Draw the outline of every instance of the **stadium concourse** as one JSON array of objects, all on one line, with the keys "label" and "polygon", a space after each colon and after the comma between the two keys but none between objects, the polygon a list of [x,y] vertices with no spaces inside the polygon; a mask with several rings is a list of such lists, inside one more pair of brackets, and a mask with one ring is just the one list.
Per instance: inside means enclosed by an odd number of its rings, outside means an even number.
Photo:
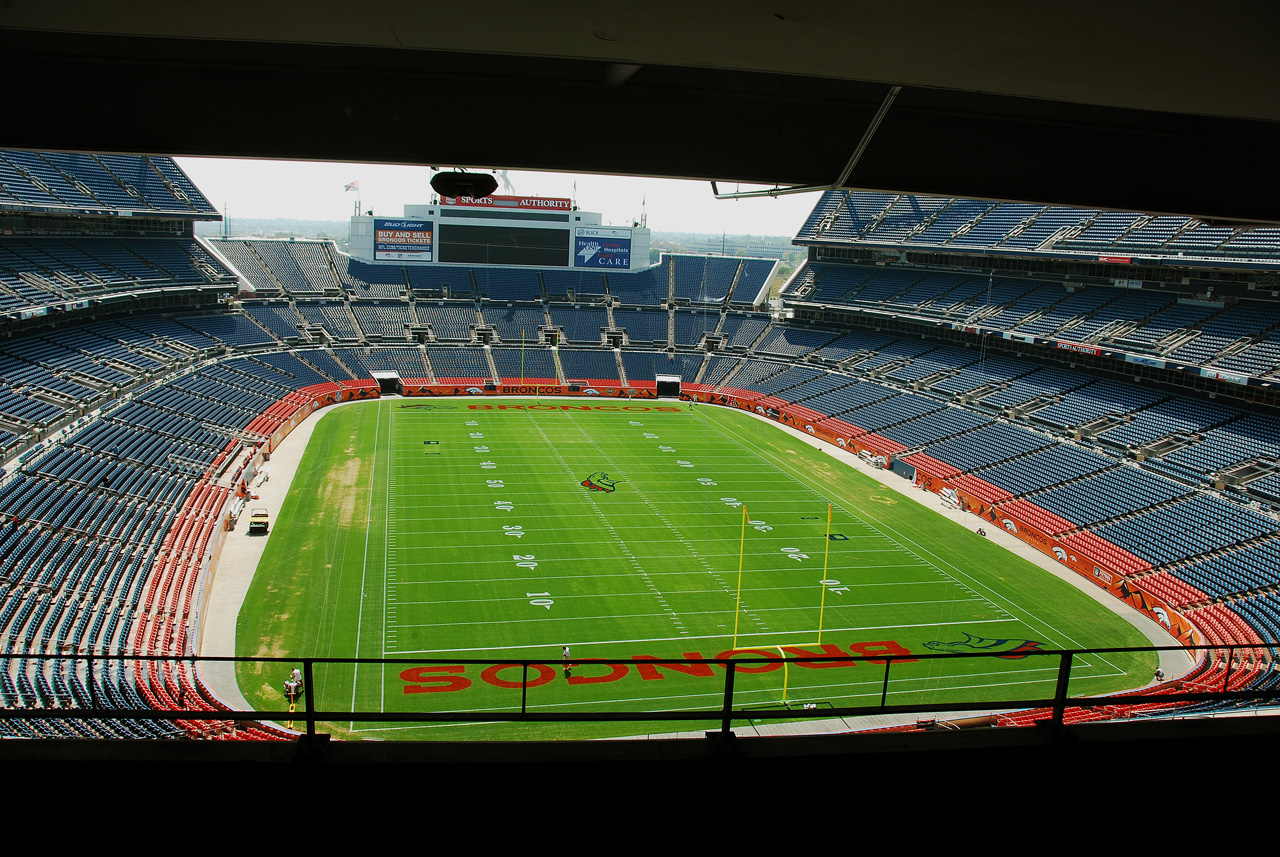
[{"label": "stadium concourse", "polygon": [[[6,470],[0,493],[0,631],[6,639],[0,683],[4,736],[283,738],[275,727],[182,718],[184,709],[215,715],[226,706],[183,657],[199,650],[211,577],[240,485],[261,465],[261,455],[322,404],[378,396],[384,383],[411,395],[520,392],[533,381],[553,392],[652,397],[659,375],[679,375],[684,397],[749,410],[881,466],[883,479],[927,488],[1159,621],[1175,641],[1212,644],[1181,684],[1182,689],[1270,691],[1280,679],[1273,642],[1280,634],[1280,433],[1274,384],[1280,377],[1280,252],[1275,229],[1239,230],[1143,216],[841,192],[825,195],[796,239],[810,254],[774,306],[764,304],[773,262],[673,255],[640,272],[360,262],[325,242],[194,239],[193,224],[219,215],[168,158],[0,151],[0,307],[7,336],[0,348],[0,440]],[[1157,693],[1128,697],[1105,712],[1070,710],[1076,719],[1168,712]],[[164,721],[113,719],[104,711],[143,708],[176,713]],[[13,717],[15,712],[54,709],[93,713],[52,719]],[[118,655],[159,655],[173,660],[122,662]],[[1235,702],[1217,699],[1196,710],[1231,709]]]}]

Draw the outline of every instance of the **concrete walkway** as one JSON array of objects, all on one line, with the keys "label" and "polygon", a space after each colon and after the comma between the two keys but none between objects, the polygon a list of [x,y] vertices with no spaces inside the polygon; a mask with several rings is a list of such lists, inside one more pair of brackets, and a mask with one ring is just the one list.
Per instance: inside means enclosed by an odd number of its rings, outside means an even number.
[{"label": "concrete walkway", "polygon": [[[252,579],[270,537],[247,535],[247,511],[234,531],[230,532],[215,574],[198,653],[204,656],[234,656],[237,618]],[[988,539],[1069,583],[1137,628],[1155,646],[1176,645],[1176,641],[1145,615],[998,527],[987,527]],[[752,412],[741,411],[752,418],[769,423],[905,497],[974,530],[988,522],[945,505],[939,495],[918,488],[891,471],[874,468],[853,453]],[[261,499],[247,503],[248,507],[266,506],[275,521],[317,422],[333,409],[363,404],[357,401],[328,406],[306,419],[272,452],[268,480],[259,476],[252,487]],[[771,724],[758,727],[739,723],[733,728],[740,734],[807,734],[847,731],[915,723],[920,715],[879,715],[867,717]],[[226,704],[239,710],[251,710],[237,685],[232,664],[205,664],[200,671],[207,687]],[[1195,662],[1186,652],[1161,652],[1160,666],[1170,679],[1186,674]],[[939,720],[982,716],[983,711],[933,715]],[[652,737],[701,737],[703,732],[666,734]],[[541,397],[542,402],[557,397]],[[566,401],[581,402],[571,396]]]},{"label": "concrete walkway", "polygon": [[[235,529],[229,534],[216,569],[208,603],[204,606],[205,618],[202,635],[197,648],[198,654],[211,657],[234,656],[236,652],[236,629],[239,612],[270,536],[248,535],[248,509],[261,506],[267,509],[274,523],[283,504],[312,434],[320,419],[335,409],[365,403],[354,401],[332,405],[315,412],[295,428],[273,451],[265,469],[266,479],[261,471],[250,488],[260,499],[248,501]],[[230,707],[241,710],[252,710],[236,683],[233,663],[204,663],[199,671],[208,689]]]}]

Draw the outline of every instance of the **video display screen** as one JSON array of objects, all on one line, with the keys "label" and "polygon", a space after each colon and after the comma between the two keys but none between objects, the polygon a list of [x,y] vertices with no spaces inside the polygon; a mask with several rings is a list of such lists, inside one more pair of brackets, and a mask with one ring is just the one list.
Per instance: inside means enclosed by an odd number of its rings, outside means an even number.
[{"label": "video display screen", "polygon": [[570,230],[487,226],[475,226],[443,223],[438,226],[437,262],[489,265],[520,265],[544,267],[568,267],[570,263],[571,235]]}]

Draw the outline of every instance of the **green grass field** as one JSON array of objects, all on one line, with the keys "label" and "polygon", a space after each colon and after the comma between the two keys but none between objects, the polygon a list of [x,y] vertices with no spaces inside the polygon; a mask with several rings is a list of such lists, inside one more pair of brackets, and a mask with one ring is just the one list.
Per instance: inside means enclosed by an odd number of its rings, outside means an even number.
[{"label": "green grass field", "polygon": [[[715,657],[736,646],[776,653],[778,645],[817,649],[823,589],[822,643],[852,654],[906,650],[923,653],[968,639],[1005,649],[1030,640],[1047,649],[1146,645],[1140,632],[1072,587],[946,518],[905,499],[773,426],[726,408],[638,402],[630,412],[614,400],[544,401],[478,398],[367,402],[322,413],[238,620],[237,655],[547,660],[527,694],[530,711],[697,710],[720,705],[724,671],[631,667],[622,674],[602,664],[581,664],[563,676],[561,647],[570,646],[572,659]],[[519,711],[521,670],[466,665],[433,672],[405,665],[318,666],[315,691],[320,709],[356,708],[367,711]],[[927,661],[894,666],[889,702],[1016,699],[1051,695],[1057,660],[1029,659]],[[739,673],[735,699],[742,705],[777,705],[786,687],[788,701],[849,706],[878,704],[883,668],[863,665]],[[694,729],[692,724],[356,724],[334,723],[334,734],[388,739],[578,737]],[[1072,693],[1101,693],[1142,685],[1155,669],[1154,655],[1081,658],[1072,673]],[[262,709],[282,709],[284,668],[241,665],[238,678],[248,700]],[[735,613],[740,556],[743,568],[741,610]]]}]

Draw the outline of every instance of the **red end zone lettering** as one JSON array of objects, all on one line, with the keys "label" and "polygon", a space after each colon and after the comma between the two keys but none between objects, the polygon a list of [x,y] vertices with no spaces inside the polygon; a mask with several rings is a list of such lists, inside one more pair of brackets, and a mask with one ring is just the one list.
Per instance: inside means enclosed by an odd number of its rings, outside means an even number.
[{"label": "red end zone lettering", "polygon": [[[407,683],[403,689],[404,694],[442,692],[454,692],[464,690],[471,686],[471,680],[456,674],[464,672],[465,667],[461,665],[436,665],[411,668],[400,673],[400,678]],[[433,673],[446,673],[455,675],[430,675]]]},{"label": "red end zone lettering", "polygon": [[[866,656],[875,655],[908,655],[912,654],[909,650],[896,642],[897,641],[886,641],[864,642],[850,644],[850,650],[856,655]],[[894,662],[900,663],[917,662],[917,659],[903,659]],[[885,660],[873,660],[869,663],[884,664]]]},{"label": "red end zone lettering", "polygon": [[[822,644],[819,651],[814,651],[796,646],[781,646],[783,652],[795,657],[818,657],[824,655],[836,657],[846,657],[850,655],[834,644]],[[857,667],[857,662],[851,661],[837,662],[806,662],[796,663],[795,666],[803,668],[818,669],[849,667]]]},{"label": "red end zone lettering", "polygon": [[[637,669],[642,679],[647,680],[661,680],[667,677],[658,670],[666,670],[696,677],[713,677],[714,673],[710,664],[683,664],[677,663],[652,665],[644,663],[637,663]],[[683,657],[687,659],[702,659],[703,655],[699,652],[684,652]],[[632,659],[638,661],[653,660],[659,660],[655,656],[643,655],[634,655]]]},{"label": "red end zone lettering", "polygon": [[779,661],[778,663],[746,666],[735,666],[735,671],[742,673],[761,673],[773,671],[782,667],[781,657],[778,653],[757,649],[731,649],[716,655],[715,659],[731,659],[736,655],[746,655],[756,658],[766,658]]},{"label": "red end zone lettering", "polygon": [[[850,643],[848,652],[833,644],[779,647],[786,656],[799,658],[820,657],[826,658],[894,656],[902,663],[917,662],[910,650],[893,640]],[[463,691],[474,683],[464,675],[465,665],[434,665],[409,668],[400,673],[404,694]],[[655,663],[661,658],[651,655],[633,655],[629,660],[635,662],[636,671],[643,681],[665,680],[670,674],[700,678],[715,678],[717,674],[710,664],[681,662]],[[587,659],[575,662],[565,678],[569,686],[611,683],[625,678],[631,673],[627,662]],[[783,668],[783,655],[767,649],[730,649],[715,655],[713,660],[733,660],[737,658],[765,659],[770,663],[735,665],[735,671],[742,673],[767,673]],[[480,675],[481,681],[492,686],[507,689],[520,689],[525,675],[522,665],[509,663],[487,666]],[[557,668],[547,664],[529,664],[527,687],[536,689],[556,679]],[[796,663],[797,668],[822,669],[857,666],[855,662],[823,661]],[[683,652],[682,657],[687,660],[702,660],[703,653]],[[882,664],[886,661],[877,657],[869,662]],[[578,676],[571,673],[580,669]]]},{"label": "red end zone lettering", "polygon": [[[486,668],[481,674],[481,680],[496,687],[511,689],[519,689],[524,685],[519,681],[510,681],[499,678],[498,674],[505,670],[512,669],[521,670],[521,664],[498,664]],[[546,664],[530,664],[529,668],[531,675],[527,685],[530,688],[542,686],[553,680],[555,676],[555,670]]]},{"label": "red end zone lettering", "polygon": [[608,674],[595,676],[577,675],[569,675],[567,680],[569,685],[604,683],[616,681],[628,674],[629,670],[625,663],[610,663],[587,660],[573,663],[573,669],[588,667],[601,667],[609,670]]}]

